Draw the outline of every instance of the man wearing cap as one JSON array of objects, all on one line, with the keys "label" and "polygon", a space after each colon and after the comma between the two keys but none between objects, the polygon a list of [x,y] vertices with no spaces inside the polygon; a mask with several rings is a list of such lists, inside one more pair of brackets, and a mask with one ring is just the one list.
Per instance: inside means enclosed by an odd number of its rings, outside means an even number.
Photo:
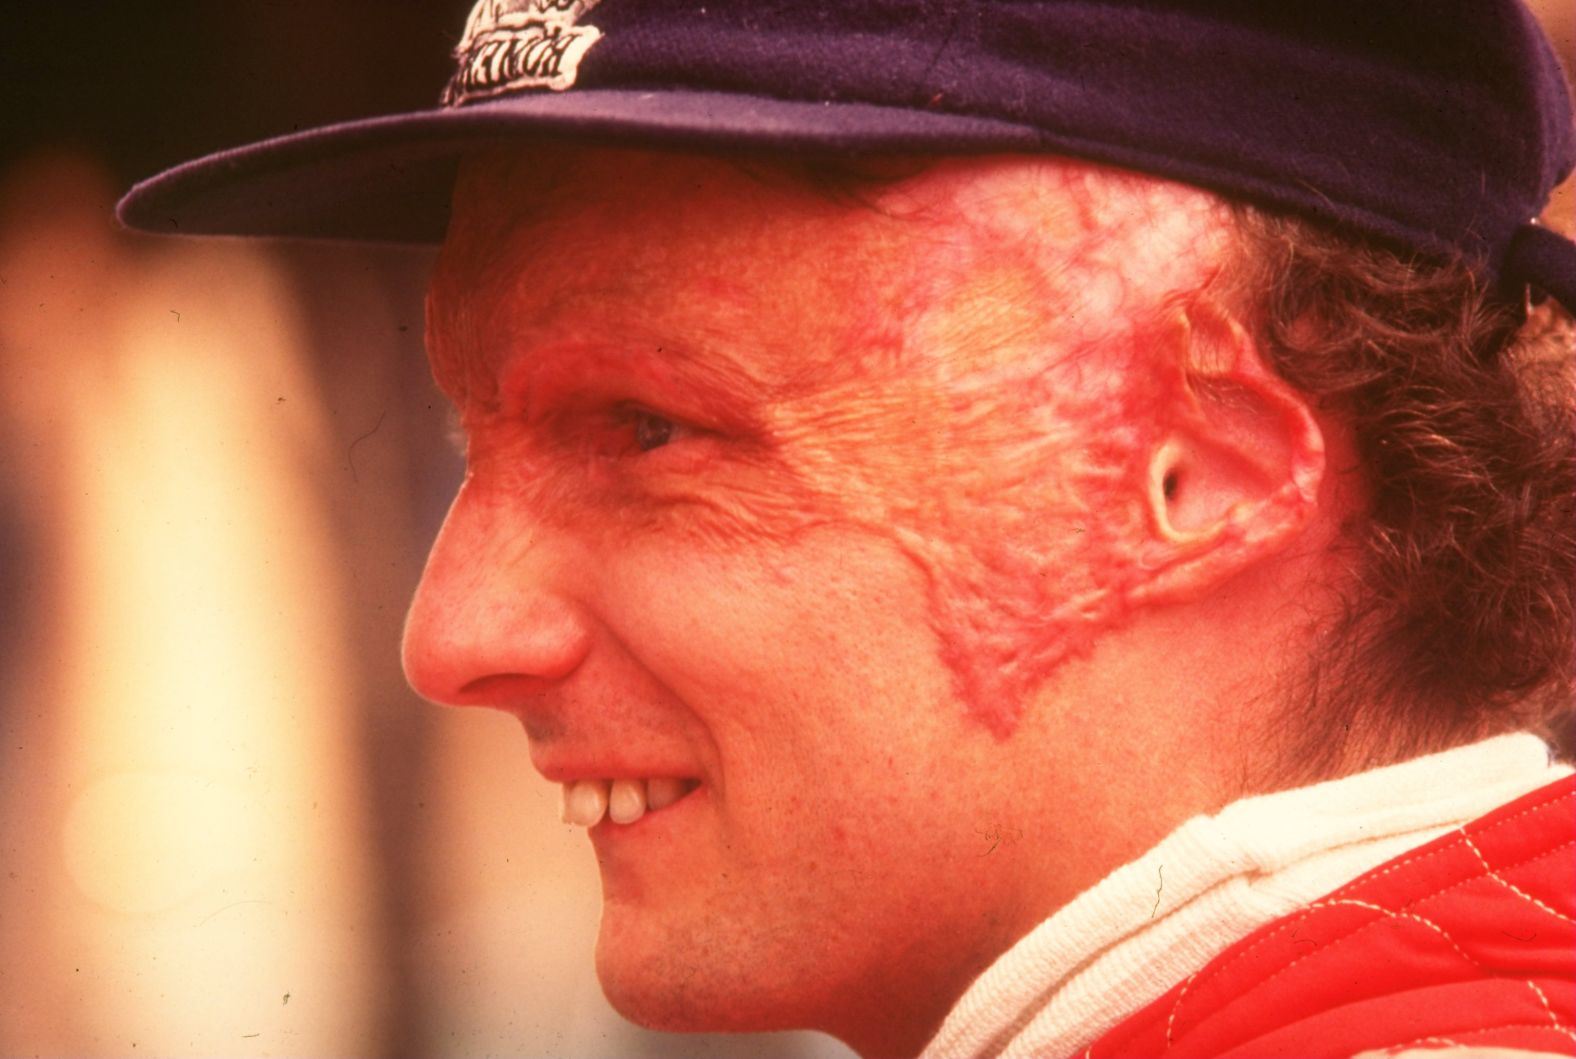
[{"label": "man wearing cap", "polygon": [[1546,42],[1519,3],[1340,5],[1285,11],[1218,2],[729,4],[720,0],[482,0],[470,17],[442,108],[293,135],[185,165],[137,187],[121,206],[128,224],[179,231],[441,241],[426,324],[434,373],[466,429],[468,469],[410,611],[404,651],[408,678],[429,699],[517,713],[539,772],[564,787],[566,819],[588,826],[605,887],[597,970],[613,1004],[637,1022],[672,1030],[822,1028],[868,1055],[1150,1055],[1569,1054],[1576,1039],[1571,771],[1549,748],[1570,736],[1572,533],[1569,307],[1576,305],[1576,246],[1532,221],[1576,160],[1569,94]]}]

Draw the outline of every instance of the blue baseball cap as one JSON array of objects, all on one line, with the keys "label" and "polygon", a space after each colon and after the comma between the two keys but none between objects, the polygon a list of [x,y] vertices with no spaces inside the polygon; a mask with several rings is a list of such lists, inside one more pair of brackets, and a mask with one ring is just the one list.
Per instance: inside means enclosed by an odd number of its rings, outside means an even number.
[{"label": "blue baseball cap", "polygon": [[485,146],[573,141],[680,149],[811,154],[1044,152],[1087,159],[1193,184],[1232,198],[1322,221],[1429,258],[1457,257],[1514,288],[1529,283],[1576,309],[1576,244],[1534,221],[1576,163],[1571,94],[1552,48],[1520,0],[1334,0],[1289,5],[1250,0],[659,0],[479,0],[456,50],[456,70],[434,109],[337,124],[221,152],[175,167],[135,186],[118,207],[125,225],[156,232],[431,242],[443,239],[457,160]]}]

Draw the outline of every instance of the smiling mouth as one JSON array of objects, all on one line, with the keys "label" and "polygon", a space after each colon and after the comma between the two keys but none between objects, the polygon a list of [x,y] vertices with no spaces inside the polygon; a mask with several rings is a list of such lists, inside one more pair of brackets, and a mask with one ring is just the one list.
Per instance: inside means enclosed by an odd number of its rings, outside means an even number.
[{"label": "smiling mouth", "polygon": [[699,785],[699,780],[664,777],[653,777],[648,779],[583,779],[562,785],[562,821],[568,824],[589,828],[596,826],[606,817],[612,824],[625,825],[634,823],[648,813],[665,809],[694,791]]}]

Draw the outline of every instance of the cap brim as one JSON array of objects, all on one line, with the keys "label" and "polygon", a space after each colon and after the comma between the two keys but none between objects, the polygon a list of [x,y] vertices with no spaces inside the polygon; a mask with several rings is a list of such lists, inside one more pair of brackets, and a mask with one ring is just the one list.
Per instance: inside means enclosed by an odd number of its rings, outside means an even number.
[{"label": "cap brim", "polygon": [[853,153],[878,151],[952,153],[986,149],[1021,150],[1043,147],[1043,135],[1034,128],[994,119],[860,103],[801,102],[733,94],[669,90],[579,89],[567,92],[520,95],[466,106],[389,116],[324,127],[217,153],[176,167],[136,185],[118,204],[118,217],[129,227],[159,233],[293,237],[439,243],[447,226],[451,189],[459,157],[479,149],[543,138],[679,148]]}]

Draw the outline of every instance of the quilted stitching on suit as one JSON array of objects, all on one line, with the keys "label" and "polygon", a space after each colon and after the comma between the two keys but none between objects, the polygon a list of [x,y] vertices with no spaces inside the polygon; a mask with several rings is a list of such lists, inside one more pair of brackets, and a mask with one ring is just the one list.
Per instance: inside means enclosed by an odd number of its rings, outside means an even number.
[{"label": "quilted stitching on suit", "polygon": [[[1472,841],[1469,832],[1458,828],[1457,839],[1421,850],[1360,878],[1336,891],[1329,899],[1312,906],[1274,928],[1232,958],[1189,977],[1182,985],[1168,1016],[1165,1039],[1168,1050],[1177,1041],[1176,1022],[1184,1001],[1203,974],[1216,979],[1228,968],[1285,931],[1297,929],[1318,909],[1341,905],[1365,907],[1383,914],[1342,934],[1324,941],[1220,1005],[1213,1013],[1218,1014],[1307,959],[1324,952],[1375,925],[1395,917],[1413,920],[1441,935],[1456,953],[1480,970],[1486,970],[1481,963],[1469,955],[1446,930],[1427,918],[1343,897],[1348,892],[1370,886],[1374,881],[1421,861],[1451,852],[1464,844],[1478,861],[1478,871],[1408,900],[1402,908],[1409,908],[1476,880],[1490,876],[1530,903],[1567,921],[1567,917],[1501,878],[1501,874],[1527,863],[1543,859],[1576,842],[1568,841],[1551,850],[1545,847],[1532,856],[1513,863],[1494,865]],[[1511,815],[1472,830],[1481,838],[1530,814],[1550,811],[1561,802],[1576,800],[1576,788],[1548,796]],[[1541,990],[1530,979],[1525,983],[1536,993],[1552,1024],[1540,1028],[1553,1028],[1576,1039],[1576,1032],[1560,1023]]]},{"label": "quilted stitching on suit", "polygon": [[[1464,830],[1458,829],[1467,846],[1478,858],[1488,875],[1515,894],[1538,908],[1567,922],[1576,923],[1576,918],[1564,914],[1555,909],[1511,883],[1495,870],[1483,853]],[[1501,869],[1506,870],[1517,865],[1508,865]]]}]

